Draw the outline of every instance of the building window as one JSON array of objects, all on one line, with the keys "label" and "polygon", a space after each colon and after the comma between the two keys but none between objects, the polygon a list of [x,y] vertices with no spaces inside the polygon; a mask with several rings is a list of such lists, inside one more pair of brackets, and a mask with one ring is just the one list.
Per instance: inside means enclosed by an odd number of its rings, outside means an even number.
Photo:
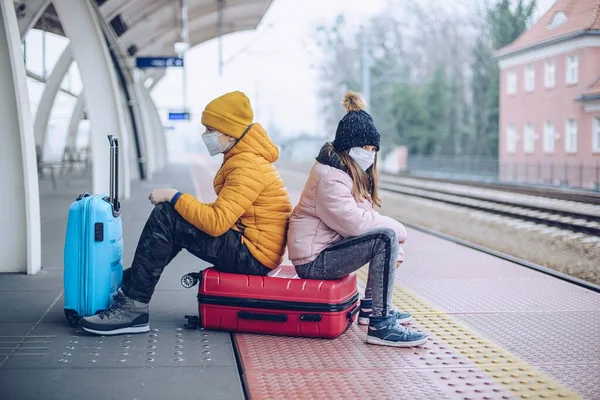
[{"label": "building window", "polygon": [[562,25],[567,21],[567,17],[565,13],[563,12],[556,12],[558,13],[554,14],[550,21],[550,22],[547,26],[548,29],[552,29]]},{"label": "building window", "polygon": [[507,91],[509,95],[511,95],[516,94],[517,90],[517,76],[516,71],[509,71],[507,74]]},{"label": "building window", "polygon": [[535,70],[534,66],[528,66],[525,70],[524,84],[524,88],[526,92],[533,92],[535,89]]},{"label": "building window", "polygon": [[553,88],[555,85],[555,77],[556,71],[555,62],[553,61],[549,61],[545,63],[545,67],[544,82],[546,88]]},{"label": "building window", "polygon": [[507,128],[506,135],[506,149],[507,153],[515,153],[517,148],[517,135],[515,127],[511,125],[510,124]]},{"label": "building window", "polygon": [[578,132],[577,121],[573,119],[569,119],[566,124],[565,143],[565,151],[569,153],[577,153],[577,148]]},{"label": "building window", "polygon": [[592,151],[595,152],[600,152],[600,117],[595,117],[594,120],[593,136]]},{"label": "building window", "polygon": [[524,131],[524,135],[523,148],[525,153],[533,153],[534,151],[535,146],[534,139],[535,141],[533,125],[528,123],[529,124],[525,124]]},{"label": "building window", "polygon": [[567,57],[566,66],[566,84],[578,84],[578,56],[572,55]]},{"label": "building window", "polygon": [[555,138],[554,123],[550,121],[546,121],[544,129],[544,140],[543,144],[544,152],[547,153],[553,153],[554,151],[554,144]]}]

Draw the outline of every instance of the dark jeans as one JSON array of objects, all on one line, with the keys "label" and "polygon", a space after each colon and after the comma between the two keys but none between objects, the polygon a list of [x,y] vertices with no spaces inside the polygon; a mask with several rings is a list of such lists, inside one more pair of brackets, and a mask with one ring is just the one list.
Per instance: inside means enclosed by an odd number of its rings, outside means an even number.
[{"label": "dark jeans", "polygon": [[240,232],[230,230],[218,237],[213,237],[196,228],[179,215],[171,204],[166,202],[157,204],[148,219],[140,237],[131,268],[124,271],[122,290],[127,297],[145,303],[149,303],[163,270],[182,249],[211,264],[216,268],[225,272],[255,275],[265,275],[271,271],[254,258],[241,240]]},{"label": "dark jeans", "polygon": [[399,246],[397,235],[394,230],[382,228],[373,230],[361,235],[342,239],[321,252],[313,262],[295,267],[299,277],[306,279],[337,279],[347,275],[357,270],[366,264],[369,264],[369,273],[367,286],[372,288],[373,310],[371,315],[376,316],[387,315],[392,309],[392,297]]}]

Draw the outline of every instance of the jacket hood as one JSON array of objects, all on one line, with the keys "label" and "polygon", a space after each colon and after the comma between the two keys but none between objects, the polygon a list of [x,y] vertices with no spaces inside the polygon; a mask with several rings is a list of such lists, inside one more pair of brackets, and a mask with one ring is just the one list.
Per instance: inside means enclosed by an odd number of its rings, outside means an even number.
[{"label": "jacket hood", "polygon": [[320,151],[318,156],[316,157],[316,161],[322,164],[327,165],[340,170],[347,173],[347,169],[342,162],[341,158],[335,150],[331,142],[326,142],[322,147]]},{"label": "jacket hood", "polygon": [[266,131],[258,122],[250,126],[248,130],[235,145],[230,151],[228,151],[224,158],[226,160],[238,154],[245,153],[249,153],[257,155],[272,163],[276,162],[279,157],[279,149],[268,136]]}]

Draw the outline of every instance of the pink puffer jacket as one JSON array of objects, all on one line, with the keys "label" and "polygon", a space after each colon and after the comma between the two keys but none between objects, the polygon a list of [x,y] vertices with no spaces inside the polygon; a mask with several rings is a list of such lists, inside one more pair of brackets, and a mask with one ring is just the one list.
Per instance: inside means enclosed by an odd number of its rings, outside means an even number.
[{"label": "pink puffer jacket", "polygon": [[[407,231],[401,223],[389,217],[381,215],[374,210],[372,204],[367,201],[357,203],[353,196],[353,182],[350,176],[340,169],[317,161],[311,170],[298,204],[293,211],[290,219],[287,240],[289,258],[294,265],[302,265],[312,261],[325,249],[343,238],[356,236],[377,228],[389,228],[395,231],[401,243],[407,239]],[[403,252],[401,248],[397,260],[403,261]]]}]

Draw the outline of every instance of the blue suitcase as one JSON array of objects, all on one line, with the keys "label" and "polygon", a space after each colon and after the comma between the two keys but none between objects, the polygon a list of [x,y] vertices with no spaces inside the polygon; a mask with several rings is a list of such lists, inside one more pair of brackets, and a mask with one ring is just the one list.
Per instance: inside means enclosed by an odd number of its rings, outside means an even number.
[{"label": "blue suitcase", "polygon": [[77,326],[81,317],[89,316],[106,309],[111,305],[113,297],[121,285],[123,274],[123,247],[122,222],[120,214],[120,204],[118,198],[118,138],[108,135],[110,146],[110,196],[82,194],[71,204],[68,217],[64,255],[64,310],[68,325]]}]

